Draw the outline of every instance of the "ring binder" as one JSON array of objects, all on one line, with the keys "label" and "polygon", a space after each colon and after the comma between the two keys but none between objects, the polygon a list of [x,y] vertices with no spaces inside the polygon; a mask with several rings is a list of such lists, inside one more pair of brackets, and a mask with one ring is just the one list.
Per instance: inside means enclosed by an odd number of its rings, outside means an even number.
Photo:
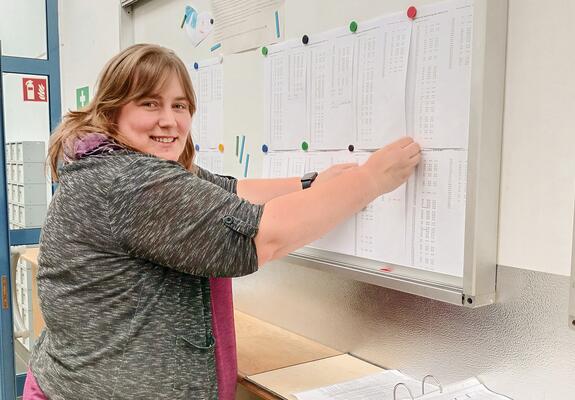
[{"label": "ring binder", "polygon": [[443,393],[443,389],[442,385],[438,379],[434,376],[430,374],[426,375],[425,375],[422,380],[422,384],[421,389],[422,395],[425,395],[425,383],[427,378],[433,378],[439,388],[439,392],[442,393]]},{"label": "ring binder", "polygon": [[510,397],[506,395],[502,394],[498,392],[496,392],[488,387],[478,378],[476,378],[479,383],[485,387],[485,389],[492,393],[510,400],[515,400]]},{"label": "ring binder", "polygon": [[398,400],[397,397],[397,390],[398,388],[403,386],[408,392],[412,400],[415,400],[415,398],[413,395],[413,394],[409,388],[405,383],[398,383],[394,386],[393,395],[393,400]]}]

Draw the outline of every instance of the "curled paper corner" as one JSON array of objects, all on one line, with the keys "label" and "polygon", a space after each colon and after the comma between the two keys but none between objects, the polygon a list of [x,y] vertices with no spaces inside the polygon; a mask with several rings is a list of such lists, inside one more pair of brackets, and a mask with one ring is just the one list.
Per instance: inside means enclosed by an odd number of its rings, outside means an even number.
[{"label": "curled paper corner", "polygon": [[195,7],[190,5],[186,5],[185,10],[185,14],[182,28],[183,27],[188,37],[194,46],[196,47],[209,35],[212,30],[214,21],[212,15],[212,13],[207,11],[201,12]]}]

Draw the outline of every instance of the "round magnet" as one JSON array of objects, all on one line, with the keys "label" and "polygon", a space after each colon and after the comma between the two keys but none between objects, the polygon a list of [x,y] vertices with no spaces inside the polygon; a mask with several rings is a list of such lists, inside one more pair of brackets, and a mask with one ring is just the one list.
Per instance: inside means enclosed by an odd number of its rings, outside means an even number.
[{"label": "round magnet", "polygon": [[358,25],[356,21],[352,21],[349,26],[350,31],[352,32],[356,32],[358,27]]},{"label": "round magnet", "polygon": [[262,146],[262,151],[263,153],[267,153],[269,150],[268,146],[265,144],[263,145]]},{"label": "round magnet", "polygon": [[212,17],[210,20],[210,24],[212,24],[213,26],[214,20]]},{"label": "round magnet", "polygon": [[262,47],[261,51],[262,53],[262,55],[267,56],[268,54],[268,48],[266,47]]},{"label": "round magnet", "polygon": [[410,19],[414,19],[416,17],[417,11],[416,7],[412,6],[410,6],[407,11],[407,15]]},{"label": "round magnet", "polygon": [[304,141],[305,142],[302,142],[301,146],[302,150],[307,151],[309,147],[309,144],[308,143]]},{"label": "round magnet", "polygon": [[195,65],[193,65],[195,70],[198,70],[199,69],[199,65],[196,61],[194,64]]},{"label": "round magnet", "polygon": [[195,144],[195,150],[198,151],[200,150],[200,148],[199,144]]},{"label": "round magnet", "polygon": [[224,151],[224,146],[223,144],[219,144],[218,147],[219,152],[223,153]]},{"label": "round magnet", "polygon": [[354,150],[354,146],[355,145],[351,144],[348,146],[348,150],[351,152],[355,151]]},{"label": "round magnet", "polygon": [[309,39],[308,35],[303,35],[302,39],[302,43],[304,44],[308,44],[309,40]]}]

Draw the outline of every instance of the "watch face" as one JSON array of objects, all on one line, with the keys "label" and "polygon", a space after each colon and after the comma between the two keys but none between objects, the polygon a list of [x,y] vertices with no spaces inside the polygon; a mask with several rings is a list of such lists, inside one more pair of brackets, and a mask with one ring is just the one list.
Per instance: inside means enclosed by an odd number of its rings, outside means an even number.
[{"label": "watch face", "polygon": [[316,172],[308,172],[303,176],[301,180],[303,181],[306,180],[313,180],[317,177],[318,173]]},{"label": "watch face", "polygon": [[304,189],[309,188],[315,179],[318,175],[318,173],[316,172],[308,172],[301,178],[302,188]]}]

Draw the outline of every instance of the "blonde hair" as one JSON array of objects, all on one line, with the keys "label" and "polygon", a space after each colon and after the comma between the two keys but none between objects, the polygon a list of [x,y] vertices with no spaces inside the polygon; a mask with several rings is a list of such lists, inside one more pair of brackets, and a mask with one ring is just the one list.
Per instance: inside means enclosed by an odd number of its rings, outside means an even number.
[{"label": "blonde hair", "polygon": [[[189,111],[191,116],[195,114],[196,106],[195,97],[190,77],[184,64],[174,52],[160,46],[149,44],[138,44],[127,48],[115,56],[106,64],[99,77],[95,96],[85,108],[77,111],[69,111],[51,137],[48,152],[48,161],[53,180],[58,181],[58,166],[75,141],[88,134],[95,132],[105,134],[113,141],[126,148],[137,151],[124,140],[120,134],[116,121],[121,108],[132,101],[158,93],[164,86],[172,73],[176,73],[178,77],[190,106]],[[191,135],[188,134],[184,149],[178,161],[185,168],[191,171],[196,170],[193,161],[195,153]]]}]

